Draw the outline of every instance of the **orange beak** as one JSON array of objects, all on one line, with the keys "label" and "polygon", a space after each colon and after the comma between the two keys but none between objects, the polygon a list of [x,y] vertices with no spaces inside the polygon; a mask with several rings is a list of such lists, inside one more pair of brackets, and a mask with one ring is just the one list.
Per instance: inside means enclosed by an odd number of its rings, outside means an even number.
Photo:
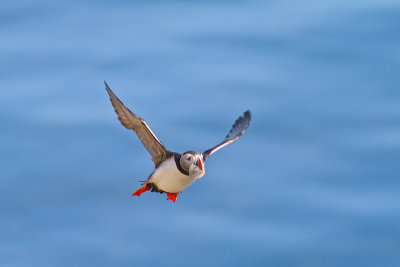
[{"label": "orange beak", "polygon": [[203,173],[203,166],[202,162],[200,158],[198,158],[198,160],[196,164],[201,170]]}]

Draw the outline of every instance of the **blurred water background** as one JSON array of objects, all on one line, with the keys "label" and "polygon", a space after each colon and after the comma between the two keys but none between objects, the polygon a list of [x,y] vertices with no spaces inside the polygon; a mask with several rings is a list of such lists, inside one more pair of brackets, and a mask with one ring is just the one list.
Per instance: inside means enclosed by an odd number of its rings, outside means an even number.
[{"label": "blurred water background", "polygon": [[[0,8],[0,261],[2,266],[332,266],[400,266],[400,2],[387,0],[342,1],[49,1],[2,1]],[[242,138],[212,156],[206,166],[206,175],[182,193],[175,204],[162,195],[146,193],[137,199],[130,195],[153,170],[150,156],[134,134],[119,124],[104,89],[104,79],[129,108],[147,120],[152,129],[170,150],[180,152],[193,149],[201,152],[222,140],[237,117],[248,108],[252,111],[253,121]]]}]

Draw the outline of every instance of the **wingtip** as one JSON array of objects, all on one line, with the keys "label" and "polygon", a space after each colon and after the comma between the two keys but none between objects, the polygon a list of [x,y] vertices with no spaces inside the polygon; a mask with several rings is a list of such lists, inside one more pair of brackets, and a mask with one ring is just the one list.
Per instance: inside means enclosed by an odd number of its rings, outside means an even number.
[{"label": "wingtip", "polygon": [[109,87],[106,81],[104,79],[104,83],[106,87],[106,89],[109,89]]},{"label": "wingtip", "polygon": [[107,92],[110,97],[110,100],[113,94],[114,96],[114,94],[108,85],[106,81],[104,81],[105,87],[105,88]]},{"label": "wingtip", "polygon": [[250,110],[248,110],[244,112],[244,118],[248,118],[249,122],[251,119],[251,115]]}]

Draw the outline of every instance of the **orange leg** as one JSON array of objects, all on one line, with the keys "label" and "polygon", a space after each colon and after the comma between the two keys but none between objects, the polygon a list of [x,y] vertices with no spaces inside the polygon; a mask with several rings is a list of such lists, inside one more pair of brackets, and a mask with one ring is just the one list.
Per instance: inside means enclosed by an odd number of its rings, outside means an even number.
[{"label": "orange leg", "polygon": [[167,199],[173,201],[174,203],[177,199],[177,196],[179,193],[180,192],[176,193],[170,193],[166,192],[167,196]]},{"label": "orange leg", "polygon": [[150,186],[147,183],[147,181],[143,186],[135,191],[132,195],[132,196],[136,195],[139,196],[143,193],[149,190],[150,190]]}]

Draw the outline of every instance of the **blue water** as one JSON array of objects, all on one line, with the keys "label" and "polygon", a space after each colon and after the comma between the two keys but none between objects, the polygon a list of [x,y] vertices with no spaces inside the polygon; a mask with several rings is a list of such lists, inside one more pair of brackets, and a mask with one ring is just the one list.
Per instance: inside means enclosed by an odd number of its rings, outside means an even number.
[{"label": "blue water", "polygon": [[[357,266],[400,266],[400,2],[387,0],[344,1],[27,1],[3,1],[0,7],[0,262],[2,266]],[[104,79],[128,107],[147,120],[152,129],[170,150],[180,152],[188,150],[203,151],[221,141],[236,118],[248,108],[253,116],[249,129],[239,140],[212,155],[206,165],[206,175],[182,193],[175,204],[166,200],[165,195],[146,193],[139,198],[129,196],[154,169],[150,156],[133,133],[123,128],[117,120],[104,89]]]}]

